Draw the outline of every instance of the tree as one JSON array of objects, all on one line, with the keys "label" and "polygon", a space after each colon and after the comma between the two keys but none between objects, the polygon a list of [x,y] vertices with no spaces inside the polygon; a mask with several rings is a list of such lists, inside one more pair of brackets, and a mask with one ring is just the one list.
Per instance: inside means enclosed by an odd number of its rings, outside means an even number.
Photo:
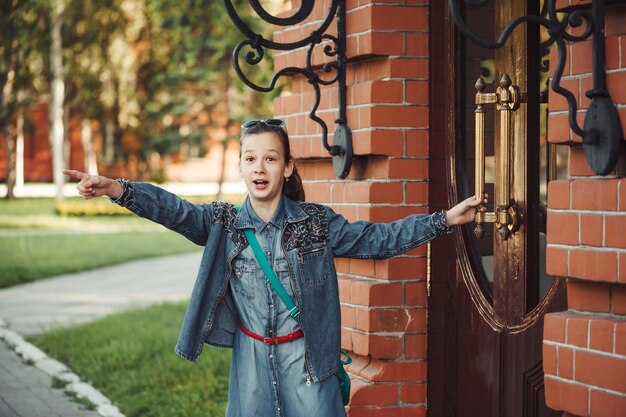
[{"label": "tree", "polygon": [[51,11],[51,38],[52,44],[50,50],[50,58],[52,75],[51,90],[51,96],[49,108],[50,118],[50,141],[52,153],[52,159],[53,179],[56,190],[56,199],[59,200],[63,199],[63,186],[66,181],[62,172],[65,164],[64,156],[64,109],[65,87],[63,63],[62,37],[61,32],[63,13],[65,6],[64,0],[53,0]]},{"label": "tree", "polygon": [[[42,61],[41,52],[44,41],[39,27],[45,26],[45,22],[42,18],[42,7],[36,0],[9,0],[0,2],[0,137],[5,137],[7,174],[6,172],[7,199],[13,198],[16,174],[16,134],[20,137],[20,129],[23,125],[23,119],[24,109],[32,103],[37,94],[35,83],[43,81],[37,74]],[[16,129],[12,129],[12,118],[17,112],[18,116]]]}]

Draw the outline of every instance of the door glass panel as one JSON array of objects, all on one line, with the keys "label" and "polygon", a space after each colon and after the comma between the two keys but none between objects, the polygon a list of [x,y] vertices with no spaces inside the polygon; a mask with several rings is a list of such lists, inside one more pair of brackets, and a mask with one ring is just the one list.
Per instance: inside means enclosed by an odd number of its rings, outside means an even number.
[{"label": "door glass panel", "polygon": [[[483,48],[461,36],[461,64],[463,81],[462,100],[464,104],[463,130],[463,144],[460,151],[465,153],[464,161],[465,165],[459,167],[459,178],[465,180],[465,197],[473,196],[475,189],[475,95],[476,91],[475,84],[480,75],[487,85],[485,92],[493,92],[495,79],[495,54],[494,50]],[[485,233],[482,239],[476,239],[473,232],[475,224],[469,226],[469,235],[473,242],[473,253],[478,262],[479,282],[487,295],[492,295],[494,277],[493,258],[493,234],[494,230],[491,224],[485,224]],[[479,7],[472,7],[470,2],[460,2],[465,7],[464,20],[470,30],[487,42],[492,42],[495,36],[494,24],[485,24],[485,22],[495,22],[495,10],[493,2]],[[493,105],[485,105],[485,191],[489,196],[487,211],[494,212],[494,125],[495,109]]]},{"label": "door glass panel", "polygon": [[[532,309],[546,294],[554,279],[546,273],[545,257],[547,244],[546,239],[546,229],[548,182],[552,180],[567,178],[569,146],[559,146],[548,143],[548,96],[555,93],[549,89],[549,71],[550,67],[549,54],[550,48],[554,46],[550,39],[547,29],[542,26],[538,28],[531,28],[531,30],[539,30],[538,41],[541,47],[537,48],[539,65],[535,66],[537,72],[535,76],[538,81],[539,113],[537,118],[539,137],[538,160],[539,175],[538,194],[533,197],[537,201],[535,217],[536,226],[535,241],[539,254],[539,261],[534,274],[538,277],[538,285],[529,284],[530,293],[528,298],[533,301],[528,305],[528,310]],[[547,3],[543,0],[539,0],[537,10],[542,16],[547,18]],[[529,115],[533,110],[529,108]]]}]

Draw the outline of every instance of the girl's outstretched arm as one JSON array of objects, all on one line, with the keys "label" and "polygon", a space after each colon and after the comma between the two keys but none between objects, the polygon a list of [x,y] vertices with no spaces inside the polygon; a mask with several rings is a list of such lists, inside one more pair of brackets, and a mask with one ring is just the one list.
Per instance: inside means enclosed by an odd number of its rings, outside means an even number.
[{"label": "girl's outstretched arm", "polygon": [[72,178],[80,180],[77,186],[80,195],[86,199],[90,199],[94,197],[107,196],[115,200],[119,198],[123,193],[123,189],[120,183],[104,176],[92,175],[76,170],[64,169],[63,173],[70,176]]},{"label": "girl's outstretched arm", "polygon": [[472,222],[475,219],[479,204],[488,202],[487,200],[481,201],[473,196],[468,198],[446,211],[446,221],[449,226],[460,225]]}]

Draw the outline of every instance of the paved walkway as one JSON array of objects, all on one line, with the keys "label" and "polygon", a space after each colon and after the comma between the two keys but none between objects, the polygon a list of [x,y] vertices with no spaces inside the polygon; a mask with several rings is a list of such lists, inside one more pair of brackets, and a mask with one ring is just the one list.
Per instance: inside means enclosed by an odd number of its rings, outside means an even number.
[{"label": "paved walkway", "polygon": [[[60,363],[48,357],[42,352],[21,337],[44,332],[55,327],[87,322],[124,309],[146,306],[158,302],[183,300],[188,298],[199,266],[201,253],[196,253],[128,262],[124,264],[75,274],[71,274],[0,290],[0,417],[71,417],[122,416],[114,405]],[[86,398],[93,403],[99,405],[96,411],[91,411],[71,400],[64,390],[74,395]],[[67,382],[65,389],[53,388],[53,377]]]}]

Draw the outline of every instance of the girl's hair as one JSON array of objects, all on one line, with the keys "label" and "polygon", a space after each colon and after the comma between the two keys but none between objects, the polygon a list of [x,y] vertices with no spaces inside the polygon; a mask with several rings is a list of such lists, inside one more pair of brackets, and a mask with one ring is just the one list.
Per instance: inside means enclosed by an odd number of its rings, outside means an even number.
[{"label": "girl's hair", "polygon": [[[242,128],[240,140],[241,143],[247,137],[251,135],[259,134],[268,132],[273,133],[279,138],[284,150],[286,165],[292,159],[288,135],[285,124],[279,125],[268,124],[261,121],[248,128]],[[292,175],[284,180],[283,187],[283,193],[292,200],[297,201],[305,201],[305,191],[304,191],[301,178],[294,163]]]}]

